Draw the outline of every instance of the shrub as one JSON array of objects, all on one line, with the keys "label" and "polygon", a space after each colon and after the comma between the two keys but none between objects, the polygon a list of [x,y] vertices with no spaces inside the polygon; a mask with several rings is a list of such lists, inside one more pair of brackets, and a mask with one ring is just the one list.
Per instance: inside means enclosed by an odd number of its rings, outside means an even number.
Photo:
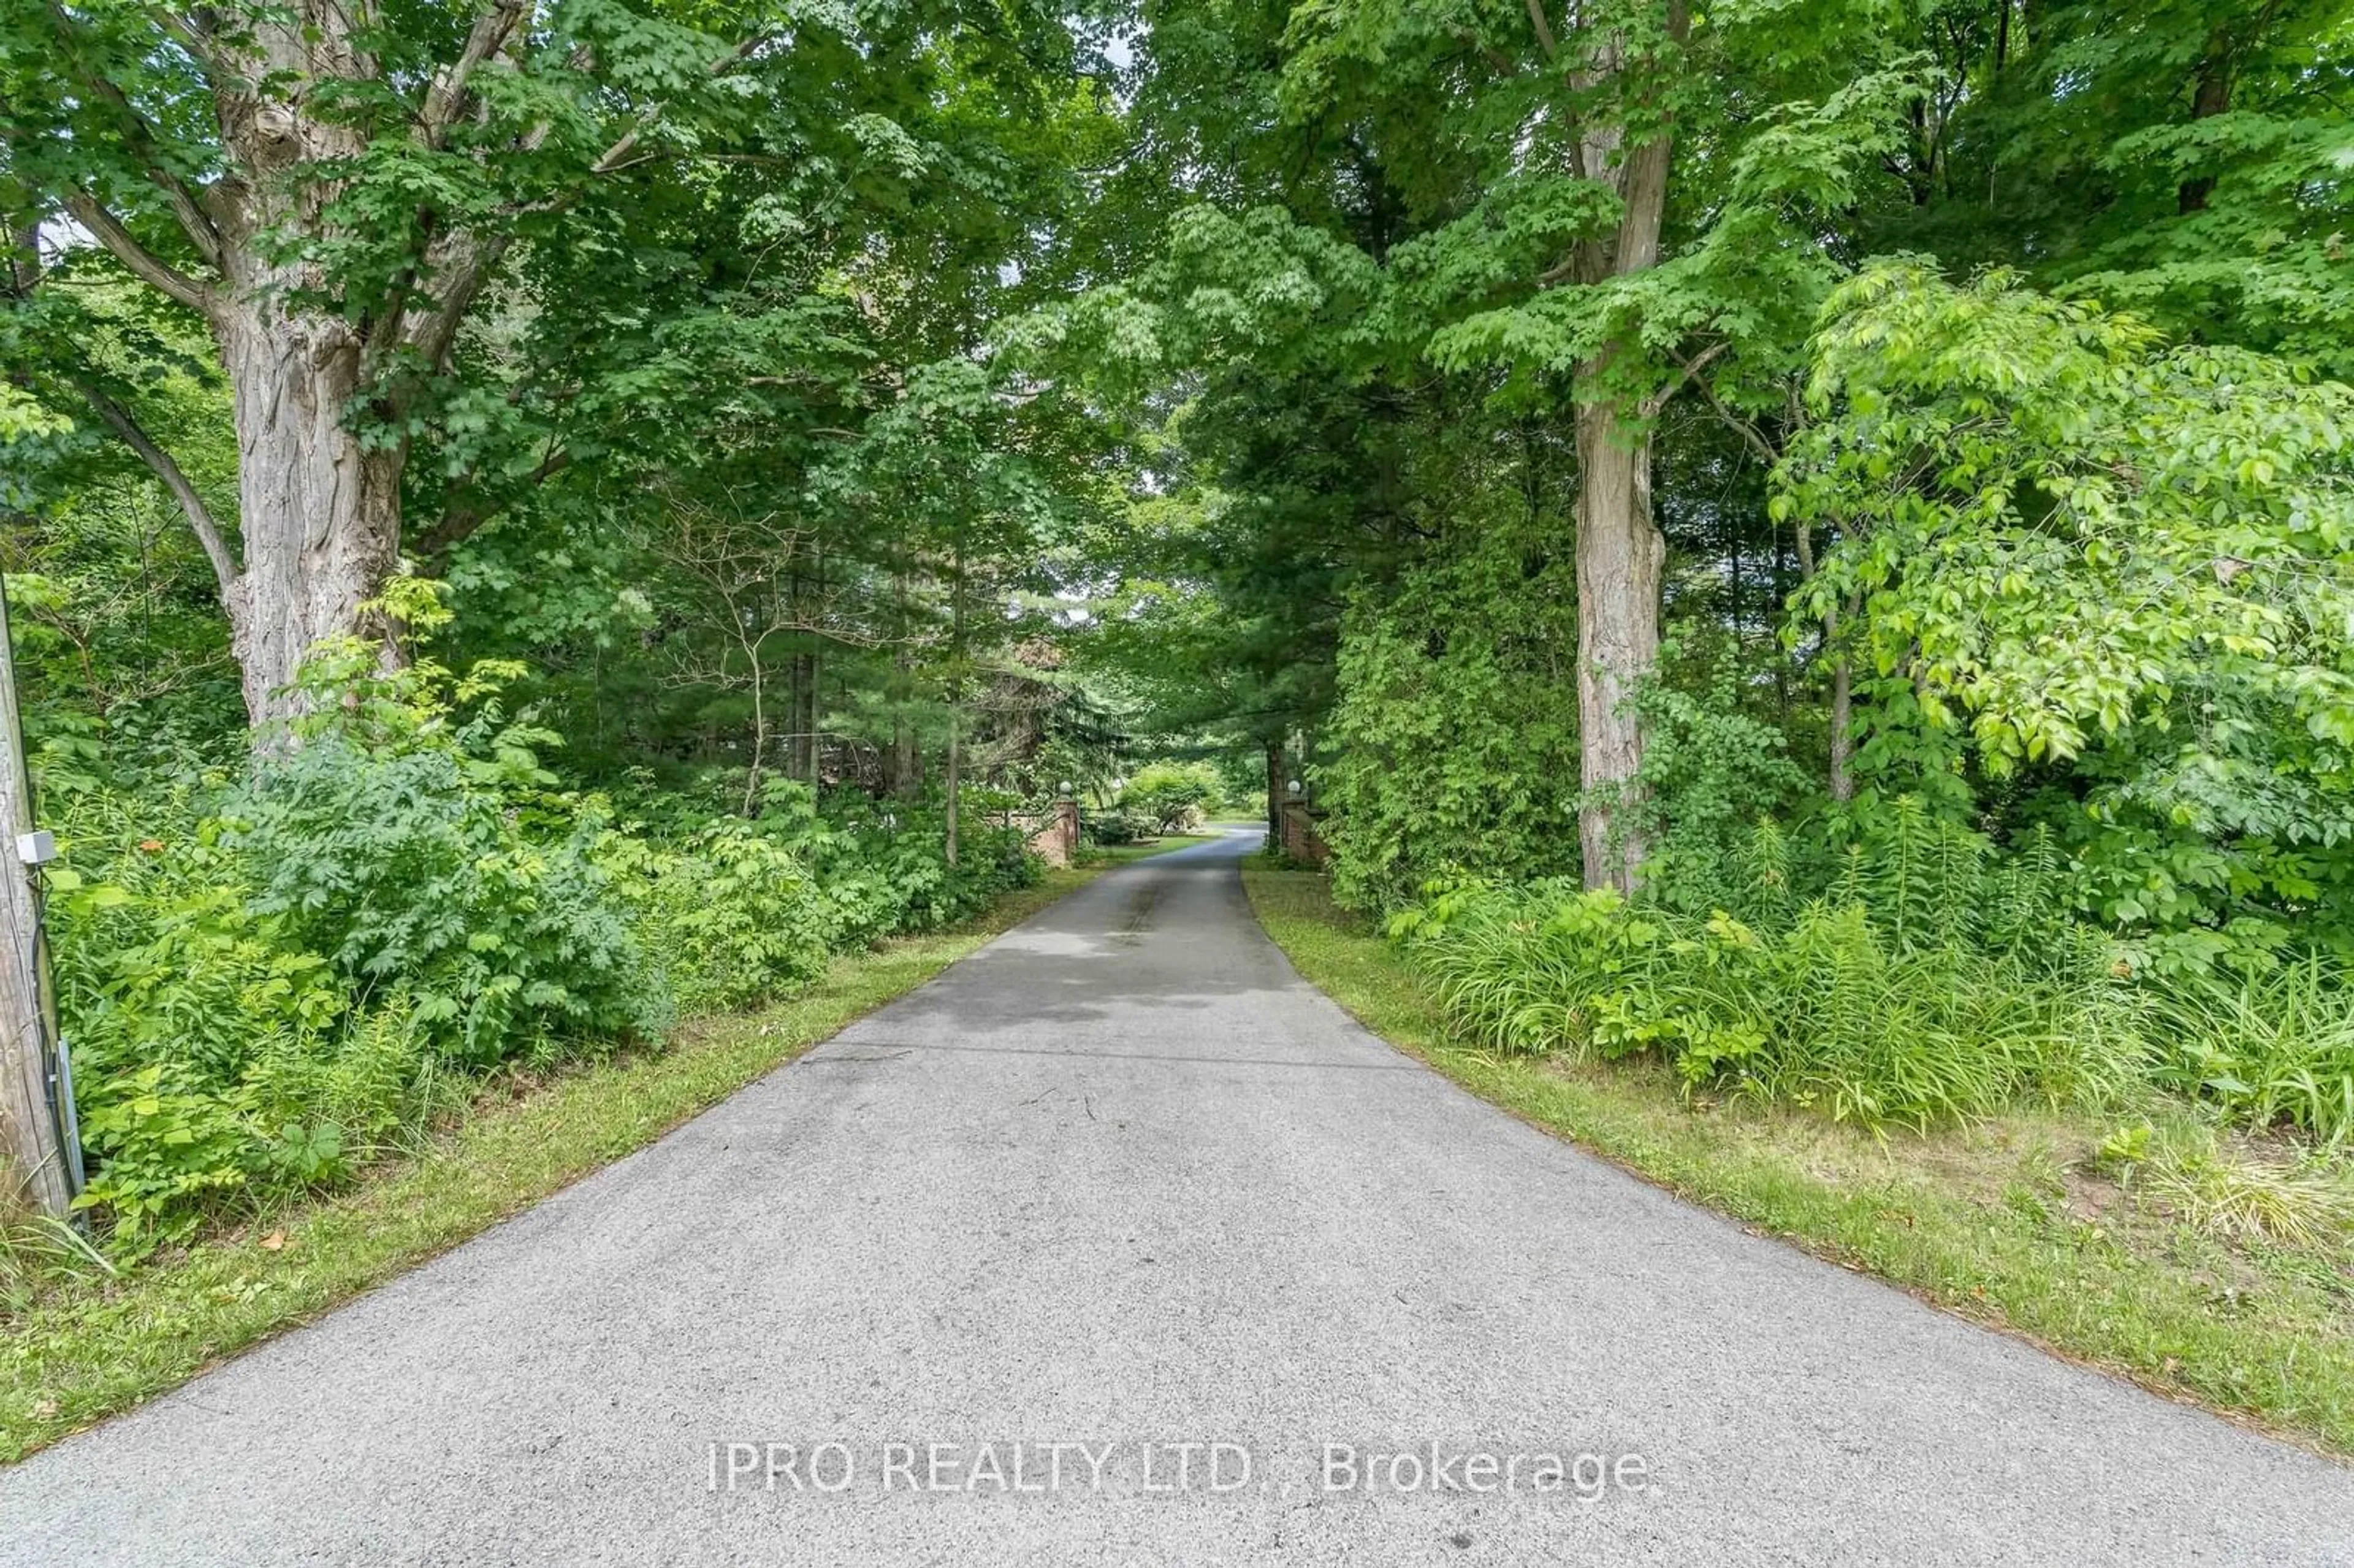
[{"label": "shrub", "polygon": [[634,933],[642,948],[663,971],[669,993],[686,1013],[716,1012],[789,993],[819,976],[842,922],[839,907],[822,892],[800,855],[740,819],[720,819],[694,832],[680,850],[610,832],[600,842],[597,859],[615,878],[617,890],[635,913]]},{"label": "shrub", "polygon": [[1425,881],[1470,871],[1520,880],[1575,870],[1580,768],[1574,675],[1577,659],[1575,562],[1560,531],[1535,508],[1466,499],[1431,519],[1437,531],[1391,584],[1371,573],[1348,592],[1336,652],[1334,700],[1311,767],[1319,802],[1331,813],[1319,828],[1331,849],[1334,896],[1347,908],[1388,910],[1410,902]]},{"label": "shrub", "polygon": [[1118,801],[1122,812],[1150,824],[1150,831],[1163,833],[1181,832],[1197,824],[1222,805],[1222,786],[1214,768],[1206,763],[1181,764],[1156,762],[1140,768],[1121,790]]},{"label": "shrub", "polygon": [[95,1172],[83,1201],[111,1213],[122,1245],[133,1251],[178,1228],[191,1202],[273,1173],[272,1145],[286,1139],[280,1115],[300,1125],[295,1139],[340,1143],[342,1134],[324,1135],[283,1097],[257,1090],[266,1062],[334,1038],[350,1006],[325,958],[302,948],[281,919],[253,908],[240,860],[222,841],[219,823],[197,817],[185,795],[140,803],[94,792],[75,799],[57,822],[68,853],[48,874],[60,1021],[74,1057],[78,1107]]},{"label": "shrub", "polygon": [[256,785],[231,797],[237,846],[253,878],[253,907],[280,917],[295,944],[324,954],[356,995],[406,995],[417,1019],[443,1048],[477,1066],[565,1041],[652,1031],[664,1016],[644,990],[638,953],[589,851],[593,823],[540,841],[525,836],[507,800],[471,779],[458,752],[369,753],[335,736],[319,736],[270,764]]},{"label": "shrub", "polygon": [[1128,845],[1149,841],[1161,832],[1159,821],[1140,812],[1120,810],[1089,815],[1084,824],[1086,834],[1095,844],[1107,846]]},{"label": "shrub", "polygon": [[[1781,731],[1743,712],[1737,669],[1730,655],[1716,660],[1702,690],[1691,693],[1655,680],[1638,687],[1632,701],[1646,721],[1646,744],[1638,782],[1637,812],[1649,838],[1645,875],[1663,900],[1700,913],[1737,901],[1755,869],[1745,862],[1759,816],[1800,795],[1806,779],[1787,757]],[[1672,645],[1660,651],[1663,662],[1676,656]]]},{"label": "shrub", "polygon": [[191,1227],[205,1207],[248,1188],[300,1188],[333,1181],[431,1109],[448,1064],[472,1066],[656,1025],[664,1016],[605,879],[586,853],[598,820],[569,798],[552,792],[530,749],[540,732],[503,720],[487,679],[455,680],[429,663],[386,674],[353,647],[330,643],[306,680],[349,677],[352,683],[317,692],[316,712],[240,785],[214,780],[133,796],[67,789],[56,822],[66,853],[48,873],[62,1027],[75,1056],[78,1108],[93,1170],[81,1202],[109,1215],[115,1248],[134,1253]]},{"label": "shrub", "polygon": [[[960,865],[947,865],[940,812],[774,786],[758,821],[719,816],[673,797],[641,800],[660,832],[615,828],[606,801],[562,792],[536,756],[554,737],[500,709],[495,690],[511,667],[480,666],[461,679],[427,661],[387,673],[369,649],[349,640],[327,644],[305,673],[313,705],[248,779],[111,795],[93,779],[73,780],[56,822],[66,853],[48,874],[62,1022],[76,1060],[76,1097],[93,1175],[81,1202],[109,1217],[114,1249],[136,1255],[243,1192],[329,1184],[421,1127],[461,1095],[469,1073],[620,1037],[658,1037],[682,1008],[706,1012],[791,993],[817,977],[832,950],[961,918],[1039,873],[1020,832],[968,812]],[[431,594],[406,589],[395,613],[429,631],[440,614]]]},{"label": "shrub", "polygon": [[2015,948],[1991,945],[1988,934],[2034,926],[1999,899],[1976,921],[1951,906],[1965,885],[1978,897],[1978,882],[1940,882],[1979,862],[1953,845],[1942,858],[1918,853],[1936,837],[1915,831],[1848,856],[1839,893],[1800,899],[1790,887],[1785,841],[1766,828],[1738,859],[1749,874],[1739,897],[1749,920],[1720,908],[1703,916],[1550,880],[1517,888],[1474,883],[1445,890],[1390,923],[1437,980],[1444,1004],[1467,1035],[1496,1049],[1613,1055],[1651,1052],[1670,1062],[1688,1086],[1815,1108],[1871,1128],[1927,1126],[1991,1112],[2025,1097],[2057,1105],[2104,1105],[2129,1091],[2144,1070],[2139,1002],[2105,938],[2075,927]]}]

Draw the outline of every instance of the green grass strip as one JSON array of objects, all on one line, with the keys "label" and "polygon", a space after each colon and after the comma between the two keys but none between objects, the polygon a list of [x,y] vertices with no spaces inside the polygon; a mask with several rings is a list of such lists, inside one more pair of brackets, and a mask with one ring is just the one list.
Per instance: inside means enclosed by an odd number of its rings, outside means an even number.
[{"label": "green grass strip", "polygon": [[2052,1147],[2084,1147],[2084,1126],[2023,1116],[1990,1131],[1950,1132],[1884,1145],[1814,1117],[1688,1103],[1666,1074],[1627,1064],[1569,1068],[1542,1058],[1500,1056],[1452,1042],[1435,994],[1395,948],[1331,903],[1321,875],[1249,868],[1244,876],[1259,921],[1300,972],[1374,1032],[1471,1092],[1539,1128],[1571,1139],[1663,1187],[1845,1266],[1874,1274],[1958,1315],[2024,1336],[2044,1348],[2328,1453],[2354,1457],[2354,1288],[2344,1255],[2269,1256],[2259,1268],[2177,1228],[2119,1213],[2091,1219],[2056,1194]]},{"label": "green grass strip", "polygon": [[1084,865],[1121,863],[1157,856],[1213,841],[1223,835],[1215,832],[1167,835],[1154,840],[1130,844],[1096,846],[1080,852],[1080,863]]},{"label": "green grass strip", "polygon": [[69,1433],[179,1385],[212,1363],[311,1319],[443,1252],[665,1133],[870,1012],[922,984],[998,934],[1099,874],[1100,867],[1050,872],[1041,885],[1009,895],[976,921],[951,931],[894,940],[870,952],[837,957],[811,991],[753,1014],[701,1020],[685,1027],[669,1049],[618,1056],[563,1072],[510,1099],[485,1101],[413,1159],[398,1161],[334,1198],[307,1202],[98,1284],[62,1286],[0,1331],[0,1462],[14,1462]]}]

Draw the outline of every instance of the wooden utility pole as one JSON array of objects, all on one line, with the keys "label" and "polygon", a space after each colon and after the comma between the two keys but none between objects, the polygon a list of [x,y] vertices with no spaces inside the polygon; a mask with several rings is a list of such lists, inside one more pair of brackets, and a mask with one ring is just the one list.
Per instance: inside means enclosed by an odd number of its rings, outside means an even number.
[{"label": "wooden utility pole", "polygon": [[960,829],[960,705],[963,695],[963,597],[964,558],[960,538],[953,555],[951,584],[951,629],[949,677],[948,686],[949,726],[945,774],[946,822],[944,857],[946,865],[953,871],[959,865]]},{"label": "wooden utility pole", "polygon": [[30,864],[24,847],[32,841],[32,806],[18,708],[4,584],[0,586],[0,824],[5,824],[6,842],[0,845],[0,1139],[6,1147],[5,1200],[60,1219],[67,1214],[71,1196],[56,1104],[51,1032],[46,1013],[38,902]]}]

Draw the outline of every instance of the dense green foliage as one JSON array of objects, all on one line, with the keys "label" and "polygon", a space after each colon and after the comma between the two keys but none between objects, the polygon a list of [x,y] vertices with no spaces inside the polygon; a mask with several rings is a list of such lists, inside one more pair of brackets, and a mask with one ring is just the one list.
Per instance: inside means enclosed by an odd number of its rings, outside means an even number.
[{"label": "dense green foliage", "polygon": [[2053,853],[2028,854],[1989,872],[1983,842],[1907,800],[1898,802],[1884,839],[1853,846],[1814,875],[1768,822],[1714,881],[1705,914],[1626,906],[1613,890],[1576,891],[1554,884],[1454,888],[1392,919],[1439,980],[1443,1000],[1477,1036],[1508,1050],[1662,1054],[1691,1086],[1810,1106],[1870,1127],[1929,1125],[1993,1111],[2023,1099],[2097,1110],[2119,1103],[2151,1054],[2133,996],[2105,941],[2067,919]]},{"label": "dense green foliage", "polygon": [[[1693,1086],[1809,1105],[1874,1126],[1946,1123],[2031,1098],[2109,1111],[2171,1092],[2235,1123],[2338,1142],[2354,1132],[2344,1037],[2354,753],[2354,471],[2349,471],[2343,90],[2354,24],[2344,5],[2116,7],[1961,0],[1890,6],[1400,5],[1338,4],[1149,16],[1133,116],[1177,191],[1159,249],[1021,332],[1149,430],[1150,499],[1135,507],[1129,619],[1103,652],[1203,670],[1238,736],[1278,742],[1309,787],[1344,902],[1395,916],[1472,1035],[1507,1048],[1664,1055]],[[1593,710],[1579,704],[1582,631],[1609,608],[1578,560],[1596,408],[1638,433],[1665,558],[1656,662],[1623,702],[1641,720],[1642,759],[1608,807],[1642,849],[1632,900],[1577,892],[1615,875],[1582,860],[1575,819],[1594,805]],[[1642,194],[1612,178],[1647,135],[1673,137],[1657,257],[1628,260],[1625,224]]]},{"label": "dense green foliage", "polygon": [[[1054,8],[954,0],[713,12],[659,0],[387,13],[358,51],[341,6],[154,7],[88,0],[0,29],[0,207],[10,269],[0,322],[0,533],[42,812],[69,846],[49,882],[60,991],[104,1216],[135,1240],[231,1187],[324,1181],[438,1112],[466,1075],[621,1040],[804,984],[831,953],[956,917],[1026,872],[1021,843],[1066,788],[1096,842],[1136,842],[1301,786],[1346,904],[1401,918],[1471,1033],[1510,1049],[1658,1054],[1692,1086],[1808,1104],[1876,1127],[1933,1125],[2028,1098],[2113,1109],[2163,1092],[2238,1124],[2335,1143],[2354,1131],[2343,966],[2354,950],[2354,287],[2347,283],[2349,11],[2337,0],[2274,4],[1397,0]],[[303,487],[321,463],[358,476],[348,514]],[[273,566],[316,536],[319,572]]]},{"label": "dense green foliage", "polygon": [[1197,826],[1225,807],[1223,783],[1214,768],[1204,763],[1181,764],[1164,761],[1149,764],[1125,781],[1119,793],[1117,804],[1120,810],[1138,816],[1157,832],[1172,832]]},{"label": "dense green foliage", "polygon": [[[57,821],[66,855],[49,874],[64,1028],[73,1044],[84,1129],[99,1167],[85,1200],[104,1206],[126,1247],[188,1228],[206,1199],[329,1181],[425,1126],[474,1075],[505,1064],[545,1065],[586,1048],[659,1041],[674,1019],[789,995],[817,978],[832,952],[951,922],[1036,874],[1016,831],[974,826],[952,868],[937,813],[909,806],[885,822],[860,796],[826,800],[786,786],[753,821],[655,796],[651,821],[608,797],[564,789],[535,751],[557,737],[504,716],[491,668],[457,681],[429,659],[378,676],[345,667],[366,650],[328,647],[313,678],[338,683],[349,699],[323,710],[301,746],[240,778],[213,773],[168,789],[73,790]],[[412,589],[406,619],[423,628],[445,619]]]},{"label": "dense green foliage", "polygon": [[1640,1061],[1566,1065],[1557,1057],[1499,1050],[1467,1036],[1437,999],[1426,971],[1364,919],[1333,906],[1325,877],[1253,867],[1244,879],[1258,917],[1299,969],[1373,1031],[1473,1093],[1755,1230],[1891,1281],[1964,1318],[2001,1326],[2088,1365],[2117,1371],[2173,1396],[2241,1413],[2340,1453],[2354,1452],[2354,1319],[2345,1310],[2345,1230],[2354,1219],[2354,1183],[2318,1150],[2292,1163],[2264,1139],[2213,1128],[2191,1107],[2162,1102],[2123,1122],[2029,1105],[1925,1139],[1874,1134],[1804,1112],[1691,1094],[1672,1072]]}]

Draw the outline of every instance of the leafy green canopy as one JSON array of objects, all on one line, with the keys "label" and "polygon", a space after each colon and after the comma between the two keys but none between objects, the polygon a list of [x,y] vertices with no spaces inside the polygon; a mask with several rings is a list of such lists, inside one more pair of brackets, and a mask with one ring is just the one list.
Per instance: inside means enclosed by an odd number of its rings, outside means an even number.
[{"label": "leafy green canopy", "polygon": [[1954,286],[1916,260],[1870,267],[1832,299],[1808,395],[1819,420],[1790,450],[1773,508],[1836,521],[1842,541],[1799,599],[1810,614],[1860,603],[1846,643],[1872,672],[1869,762],[1895,759],[1909,735],[1966,728],[1975,759],[1994,778],[2074,764],[2104,873],[2100,912],[2126,923],[2179,916],[2177,899],[2222,914],[2252,896],[2346,930],[2354,766],[2354,391],[2271,355],[2173,344],[2135,320],[2034,292],[2001,272]]}]

